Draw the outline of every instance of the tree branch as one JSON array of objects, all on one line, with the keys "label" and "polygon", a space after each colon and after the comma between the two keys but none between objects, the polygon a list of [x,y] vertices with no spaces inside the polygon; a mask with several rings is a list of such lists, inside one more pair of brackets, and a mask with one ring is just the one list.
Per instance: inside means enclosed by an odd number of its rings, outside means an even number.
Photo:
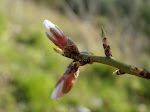
[{"label": "tree branch", "polygon": [[93,62],[100,63],[112,66],[121,70],[125,72],[126,73],[137,76],[142,77],[146,79],[150,79],[150,71],[143,69],[132,66],[121,62],[113,58],[109,58],[109,59],[106,57],[97,56],[93,55],[85,54],[80,53],[80,54],[76,56],[73,58],[72,59],[78,60],[82,60],[86,58],[90,58],[90,62]]},{"label": "tree branch", "polygon": [[[67,55],[69,54],[68,51],[66,53],[60,49],[58,48],[54,48],[54,51],[66,57],[71,58],[75,60],[82,60],[87,58],[91,59],[90,60],[89,64],[92,64],[94,62],[100,63],[112,66],[119,69],[120,70],[117,70],[112,74],[117,75],[122,75],[126,73],[137,76],[147,79],[150,79],[150,71],[143,69],[132,66],[121,62],[113,58],[112,55],[111,51],[110,46],[108,43],[107,38],[103,30],[103,28],[101,28],[101,34],[103,45],[103,46],[105,53],[106,57],[97,56],[83,53],[81,52],[82,53],[71,55]],[[70,50],[69,51],[70,53]]]},{"label": "tree branch", "polygon": [[[85,50],[84,51],[80,53],[77,46],[75,44],[71,39],[67,37],[59,27],[47,20],[46,19],[43,23],[44,26],[47,32],[46,33],[47,37],[57,46],[60,48],[54,48],[54,51],[66,57],[74,59],[77,65],[82,66],[87,64],[91,64],[94,62],[101,63],[115,67],[119,69],[112,74],[121,75],[127,73],[133,75],[145,78],[146,79],[150,79],[150,71],[143,69],[139,68],[129,65],[123,63],[114,59],[112,56],[112,55],[109,43],[104,31],[102,27],[101,30],[101,36],[106,57],[96,56],[92,55],[94,54],[89,51]],[[76,62],[77,61],[79,62]]]}]

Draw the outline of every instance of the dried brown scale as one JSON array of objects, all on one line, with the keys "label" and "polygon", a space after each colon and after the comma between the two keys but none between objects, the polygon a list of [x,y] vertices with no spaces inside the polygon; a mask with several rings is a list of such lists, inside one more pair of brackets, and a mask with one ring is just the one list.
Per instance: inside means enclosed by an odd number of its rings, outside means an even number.
[{"label": "dried brown scale", "polygon": [[141,76],[146,78],[150,79],[150,72],[144,69],[140,72],[140,74]]},{"label": "dried brown scale", "polygon": [[117,75],[121,75],[126,73],[121,70],[119,70],[117,72],[116,71]]},{"label": "dried brown scale", "polygon": [[74,61],[70,64],[75,67],[83,66],[87,64],[91,64],[90,59],[89,57],[88,57],[84,59],[79,61]]},{"label": "dried brown scale", "polygon": [[103,45],[104,50],[107,46],[106,44],[103,44]]},{"label": "dried brown scale", "polygon": [[72,64],[73,62],[70,64],[69,65],[64,73],[64,75],[66,75],[74,73],[78,70],[79,66],[76,66],[76,64]]},{"label": "dried brown scale", "polygon": [[66,57],[73,58],[73,60],[75,56],[79,55],[79,53],[78,49],[75,45],[71,45],[69,46],[65,46],[64,49],[64,54]]},{"label": "dried brown scale", "polygon": [[105,50],[105,54],[107,58],[111,58],[112,56],[111,52],[109,48],[106,48]]},{"label": "dried brown scale", "polygon": [[107,42],[107,38],[105,36],[103,39],[103,42],[107,43],[105,42]]},{"label": "dried brown scale", "polygon": [[139,74],[140,74],[140,73],[143,69],[135,67],[134,68],[133,66],[131,71],[135,72]]},{"label": "dried brown scale", "polygon": [[144,76],[146,74],[144,73],[146,72],[142,71],[141,70],[140,75]]},{"label": "dried brown scale", "polygon": [[150,78],[150,72],[147,72],[146,75],[149,80]]},{"label": "dried brown scale", "polygon": [[138,72],[140,72],[139,68],[135,67],[135,70]]},{"label": "dried brown scale", "polygon": [[90,64],[90,57],[88,57],[84,59],[80,61],[79,60],[80,66],[86,65],[84,64]]},{"label": "dried brown scale", "polygon": [[119,75],[120,75],[119,71],[117,71],[116,74]]},{"label": "dried brown scale", "polygon": [[133,67],[131,71],[132,71],[138,74],[142,77],[149,79],[150,79],[150,71],[143,69],[135,67]]},{"label": "dried brown scale", "polygon": [[[84,60],[80,60],[85,62],[84,63],[88,64],[92,64],[94,62],[92,62],[90,57],[85,58]],[[87,50],[84,50],[80,53],[86,54],[95,55],[93,53]]]},{"label": "dried brown scale", "polygon": [[105,51],[105,53],[110,54],[110,49],[106,48]]},{"label": "dried brown scale", "polygon": [[107,49],[110,49],[110,45],[109,46],[108,44]]},{"label": "dried brown scale", "polygon": [[69,50],[67,51],[75,55],[80,53],[79,52],[79,51],[77,47],[73,41],[69,38],[67,40],[67,44],[64,48],[64,52],[65,51]]},{"label": "dried brown scale", "polygon": [[105,51],[105,54],[107,58],[111,58],[112,56],[111,50],[109,45],[103,44],[103,47]]},{"label": "dried brown scale", "polygon": [[87,64],[91,64],[90,59],[90,57],[88,57],[84,59],[79,61],[74,60],[71,64],[70,63],[66,70],[64,74],[64,75],[74,73],[78,70],[79,66],[82,66]]},{"label": "dried brown scale", "polygon": [[116,70],[114,73],[113,71],[113,75],[121,75],[125,74],[125,72],[121,70]]}]

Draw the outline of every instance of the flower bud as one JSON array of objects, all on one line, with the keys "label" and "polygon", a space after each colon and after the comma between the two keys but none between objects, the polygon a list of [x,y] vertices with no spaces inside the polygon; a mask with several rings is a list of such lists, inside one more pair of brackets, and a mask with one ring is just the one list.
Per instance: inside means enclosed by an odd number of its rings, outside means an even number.
[{"label": "flower bud", "polygon": [[59,80],[56,84],[53,92],[51,96],[51,100],[52,99],[58,100],[70,91],[73,86],[75,82],[75,80],[78,76],[79,72],[78,67],[77,68],[72,66],[71,67],[71,63],[66,70],[64,74]]},{"label": "flower bud", "polygon": [[67,41],[68,37],[66,36],[65,35],[63,32],[58,26],[47,20],[44,20],[43,24],[45,28],[46,32],[46,34],[51,41],[57,46],[61,48],[63,46],[67,46]]},{"label": "flower bud", "polygon": [[74,58],[74,56],[79,54],[78,48],[77,47],[71,39],[67,37],[59,27],[51,22],[47,20],[44,20],[43,24],[46,30],[46,34],[49,39],[64,52],[64,56],[72,58]]}]

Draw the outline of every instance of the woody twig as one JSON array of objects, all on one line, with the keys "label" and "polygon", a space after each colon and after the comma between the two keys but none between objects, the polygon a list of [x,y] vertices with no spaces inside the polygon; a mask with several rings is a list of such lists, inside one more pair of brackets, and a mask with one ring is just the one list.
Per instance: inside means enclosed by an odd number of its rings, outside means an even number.
[{"label": "woody twig", "polygon": [[101,30],[101,35],[104,49],[106,57],[96,56],[94,54],[87,50],[83,50],[82,52],[79,52],[78,48],[72,40],[66,36],[65,35],[61,29],[56,25],[47,20],[45,20],[43,24],[46,30],[46,34],[49,39],[57,46],[60,48],[54,48],[54,51],[60,54],[65,57],[73,59],[73,63],[72,61],[67,68],[64,74],[61,78],[57,83],[51,97],[53,99],[59,100],[58,99],[63,96],[70,91],[71,87],[72,88],[79,73],[79,70],[78,70],[80,66],[83,66],[87,64],[91,64],[95,62],[98,63],[100,63],[112,66],[119,69],[120,70],[117,70],[112,74],[117,75],[121,75],[126,73],[129,74],[141,77],[146,79],[150,79],[150,71],[136,67],[126,64],[115,59],[112,56],[111,50],[105,33],[102,27]]},{"label": "woody twig", "polygon": [[[106,56],[108,59],[111,58],[112,58],[112,54],[110,46],[108,42],[108,40],[105,33],[104,32],[103,27],[101,27],[101,36],[103,44],[104,51]],[[121,75],[125,74],[125,72],[121,70],[115,70],[117,71],[113,72],[113,75]]]}]

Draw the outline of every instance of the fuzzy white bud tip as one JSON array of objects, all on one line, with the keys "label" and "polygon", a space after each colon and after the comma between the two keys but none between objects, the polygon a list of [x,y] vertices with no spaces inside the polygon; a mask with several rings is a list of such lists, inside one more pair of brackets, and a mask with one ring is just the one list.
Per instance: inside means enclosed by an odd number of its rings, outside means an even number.
[{"label": "fuzzy white bud tip", "polygon": [[62,92],[64,81],[63,81],[55,88],[54,89],[54,90],[51,96],[51,99],[59,100],[63,95],[64,97],[63,90]]},{"label": "fuzzy white bud tip", "polygon": [[43,24],[45,28],[47,34],[54,39],[55,39],[54,35],[51,33],[50,29],[52,29],[60,35],[62,35],[58,28],[57,28],[55,24],[54,24],[48,20],[44,20]]}]

